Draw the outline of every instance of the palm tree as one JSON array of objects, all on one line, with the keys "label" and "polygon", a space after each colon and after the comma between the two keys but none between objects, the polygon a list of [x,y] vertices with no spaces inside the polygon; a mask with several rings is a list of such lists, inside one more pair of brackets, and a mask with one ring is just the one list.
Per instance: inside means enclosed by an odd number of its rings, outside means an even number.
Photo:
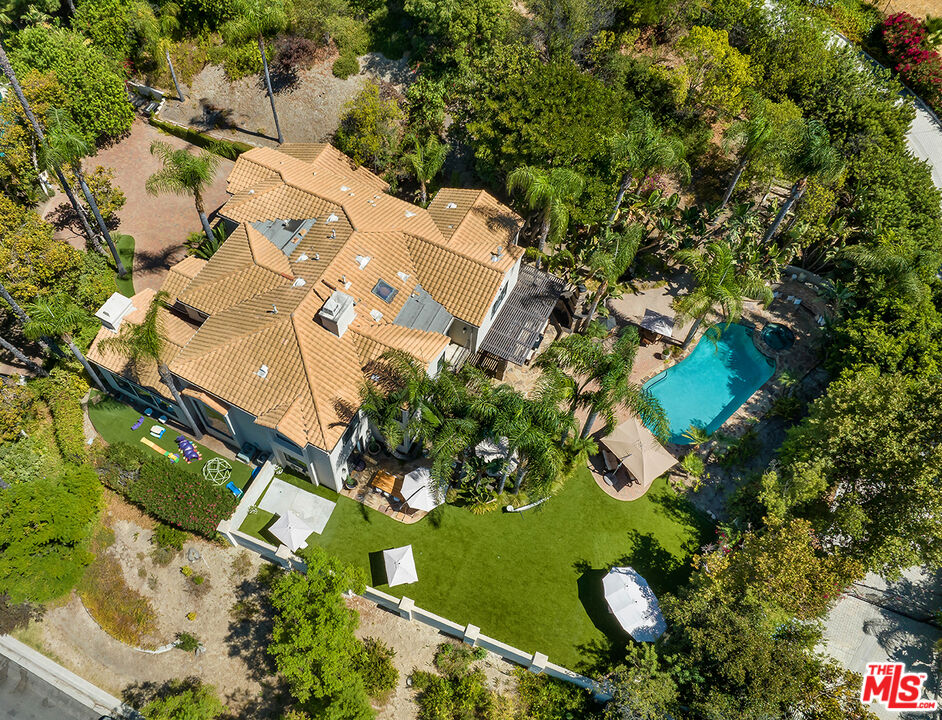
[{"label": "palm tree", "polygon": [[133,365],[151,362],[155,363],[161,379],[171,392],[176,405],[182,413],[186,424],[197,439],[202,438],[202,433],[189,410],[185,404],[172,374],[164,359],[166,343],[164,336],[160,311],[169,296],[164,290],[156,294],[141,323],[137,324],[128,322],[122,323],[120,331],[116,336],[103,339],[100,344],[103,348],[112,349],[128,358]]},{"label": "palm tree", "polygon": [[920,263],[884,245],[874,245],[859,243],[844,250],[839,254],[855,263],[860,269],[881,277],[887,286],[893,290],[892,294],[910,301],[918,300],[926,294],[927,287],[920,275]]},{"label": "palm tree", "polygon": [[639,342],[637,331],[634,327],[625,327],[618,335],[612,345],[608,341],[608,333],[599,323],[592,323],[584,334],[573,334],[553,342],[537,361],[547,377],[547,383],[557,388],[569,399],[571,413],[579,407],[590,412],[579,436],[583,438],[588,437],[597,418],[601,415],[605,421],[605,434],[615,428],[617,409],[624,408],[635,414],[660,437],[667,437],[669,433],[666,418],[657,400],[644,389],[629,380]]},{"label": "palm tree", "polygon": [[203,193],[212,180],[220,161],[220,157],[206,150],[201,150],[195,155],[184,149],[175,149],[166,142],[153,141],[150,146],[150,152],[161,160],[163,168],[149,177],[145,184],[147,192],[153,195],[168,193],[185,196],[192,195],[204,232],[212,243],[213,233],[205,212]]},{"label": "palm tree", "polygon": [[58,294],[48,298],[38,299],[28,305],[29,321],[24,324],[23,333],[28,339],[35,340],[46,337],[59,337],[64,341],[97,388],[103,392],[107,392],[105,387],[87,359],[75,343],[70,332],[87,318],[87,313],[66,295]]},{"label": "palm tree", "polygon": [[739,146],[739,160],[734,174],[721,202],[720,208],[725,208],[729,201],[744,171],[750,162],[768,146],[773,137],[773,124],[765,113],[764,106],[760,100],[754,99],[751,105],[748,117],[733,123],[724,135],[724,143],[727,147],[734,144]]},{"label": "palm tree", "polygon": [[366,381],[360,390],[361,402],[360,408],[383,435],[390,450],[403,446],[403,454],[409,454],[418,442],[422,447],[426,441],[433,439],[435,430],[441,425],[441,413],[435,405],[435,381],[429,375],[425,366],[410,354],[397,350],[388,350],[374,364],[373,372],[381,378],[377,382]]},{"label": "palm tree", "polygon": [[642,228],[638,225],[631,225],[624,233],[617,233],[611,230],[610,226],[604,229],[597,248],[588,254],[587,263],[590,272],[588,277],[600,279],[600,284],[595,294],[584,324],[585,329],[592,323],[600,303],[626,272],[633,261],[641,240]]},{"label": "palm tree", "polygon": [[414,152],[405,155],[404,160],[420,184],[421,203],[423,207],[427,205],[427,185],[442,169],[448,150],[448,145],[441,143],[436,135],[431,135],[424,145],[415,137],[412,138],[415,148]]},{"label": "palm tree", "polygon": [[47,372],[33,361],[18,348],[1,336],[0,337],[0,346],[9,352],[25,366],[38,375],[42,377],[48,376]]},{"label": "palm tree", "polygon": [[684,350],[688,347],[703,320],[716,306],[720,306],[727,323],[735,322],[741,316],[744,298],[756,298],[768,304],[772,299],[772,291],[761,279],[753,275],[739,272],[733,251],[727,243],[714,241],[701,250],[689,249],[677,251],[674,256],[677,261],[689,267],[693,275],[694,285],[689,293],[676,299],[675,305],[680,318],[691,318],[695,320],[683,343]]},{"label": "palm tree", "polygon": [[626,130],[611,137],[608,142],[613,166],[618,169],[622,176],[613,209],[607,221],[609,225],[613,224],[634,177],[638,177],[636,191],[640,189],[655,172],[674,172],[685,180],[689,178],[690,170],[686,161],[683,143],[678,139],[669,136],[660,129],[649,112],[641,111],[633,117]]},{"label": "palm tree", "polygon": [[584,179],[577,172],[564,168],[554,168],[547,170],[530,166],[521,166],[512,171],[508,176],[507,183],[508,192],[522,191],[530,210],[539,212],[541,223],[538,238],[538,248],[540,255],[537,260],[537,268],[540,268],[540,258],[545,252],[547,238],[560,239],[568,228],[570,212],[569,207],[581,194],[584,186]]},{"label": "palm tree", "polygon": [[274,119],[278,143],[284,142],[276,109],[270,78],[264,36],[283,30],[289,21],[283,0],[238,0],[233,9],[233,18],[223,26],[223,33],[228,42],[240,42],[250,38],[256,39],[261,57],[264,77]]},{"label": "palm tree", "polygon": [[177,93],[178,100],[182,102],[185,98],[181,89],[170,54],[173,43],[171,37],[180,27],[178,17],[180,9],[179,5],[173,2],[166,2],[160,6],[160,15],[156,25],[157,32],[146,32],[151,55],[160,66],[165,60]]},{"label": "palm tree", "polygon": [[96,201],[87,184],[82,170],[81,159],[91,154],[92,149],[80,132],[74,122],[64,111],[53,108],[47,113],[47,136],[43,151],[45,163],[50,166],[57,167],[68,165],[78,181],[86,201],[93,214],[115,262],[117,273],[120,278],[125,278],[127,273],[108,228],[101,214]]},{"label": "palm tree", "polygon": [[820,121],[812,119],[803,125],[798,142],[797,150],[790,159],[791,170],[798,178],[793,185],[788,197],[763,238],[763,243],[768,243],[775,235],[780,225],[788,213],[802,197],[807,187],[808,180],[812,178],[824,182],[832,180],[840,174],[844,167],[843,161],[835,147],[831,143],[827,131]]},{"label": "palm tree", "polygon": [[[32,128],[40,147],[45,146],[45,134],[36,119],[24,94],[3,47],[0,42],[0,67],[7,78]],[[72,190],[58,165],[54,165],[52,168],[80,221],[87,236],[93,244],[97,244],[97,239],[82,208],[78,202]]]}]

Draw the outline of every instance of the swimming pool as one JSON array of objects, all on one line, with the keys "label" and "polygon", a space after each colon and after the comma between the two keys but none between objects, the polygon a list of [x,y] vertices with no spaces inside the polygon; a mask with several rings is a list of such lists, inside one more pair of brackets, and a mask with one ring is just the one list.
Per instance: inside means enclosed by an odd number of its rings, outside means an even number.
[{"label": "swimming pool", "polygon": [[670,441],[679,444],[691,444],[682,434],[693,425],[705,428],[708,433],[714,432],[760,387],[771,377],[774,371],[774,364],[757,350],[747,328],[735,323],[728,326],[720,325],[708,329],[695,348],[686,358],[652,378],[643,385],[660,403],[666,413],[671,433]]}]

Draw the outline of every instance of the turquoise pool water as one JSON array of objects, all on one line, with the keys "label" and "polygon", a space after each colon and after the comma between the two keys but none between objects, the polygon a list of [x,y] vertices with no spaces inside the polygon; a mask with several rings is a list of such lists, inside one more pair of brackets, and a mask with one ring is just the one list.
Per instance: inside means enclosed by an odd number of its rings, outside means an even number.
[{"label": "turquoise pool water", "polygon": [[704,427],[708,433],[714,432],[760,387],[771,377],[774,371],[774,364],[758,351],[753,343],[750,330],[738,323],[711,327],[687,357],[645,383],[644,387],[658,400],[666,413],[671,433],[671,442],[681,444],[691,443],[681,435],[693,425]]}]

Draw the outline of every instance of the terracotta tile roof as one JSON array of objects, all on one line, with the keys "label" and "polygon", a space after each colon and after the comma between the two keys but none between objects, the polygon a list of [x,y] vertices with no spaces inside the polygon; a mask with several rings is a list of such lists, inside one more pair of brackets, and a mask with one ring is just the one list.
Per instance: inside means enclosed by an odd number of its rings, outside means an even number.
[{"label": "terracotta tile roof", "polygon": [[[394,325],[396,316],[419,286],[458,318],[480,325],[508,270],[523,251],[508,244],[522,221],[483,191],[441,191],[428,211],[384,193],[387,184],[364,168],[354,168],[347,158],[328,144],[286,144],[279,150],[258,147],[240,156],[228,180],[231,197],[222,214],[240,224],[208,262],[188,257],[170,271],[165,286],[171,297],[210,316],[196,329],[167,310],[161,311],[168,337],[168,363],[173,373],[189,384],[192,392],[239,407],[302,447],[309,443],[328,451],[334,447],[358,407],[364,368],[390,347],[409,352],[427,364],[437,359],[450,342],[446,335]],[[355,317],[341,338],[325,328],[316,318],[322,306],[336,289],[355,298]],[[286,244],[284,252],[250,222],[314,219],[303,226],[296,247]],[[111,370],[117,361],[100,352],[97,339],[89,355]],[[145,309],[154,295],[134,297]],[[155,370],[144,369],[144,380],[154,380]],[[385,299],[373,291],[384,286]]]},{"label": "terracotta tile roof", "polygon": [[[170,390],[161,379],[155,362],[141,361],[135,365],[125,356],[113,348],[102,346],[101,341],[106,339],[116,337],[116,333],[103,327],[99,331],[87,354],[88,359],[127,379],[131,380],[169,400],[173,400]],[[167,309],[162,307],[158,312],[158,322],[165,340],[164,352],[162,358],[169,366],[183,346],[197,333],[198,327],[181,318]],[[123,323],[139,324],[144,318],[156,294],[155,290],[148,288],[132,296],[134,310],[123,319]]]},{"label": "terracotta tile roof", "polygon": [[205,260],[192,256],[188,256],[170,268],[168,273],[160,289],[167,293],[171,302],[175,301],[181,292],[189,285],[192,280],[202,269],[207,264]]}]

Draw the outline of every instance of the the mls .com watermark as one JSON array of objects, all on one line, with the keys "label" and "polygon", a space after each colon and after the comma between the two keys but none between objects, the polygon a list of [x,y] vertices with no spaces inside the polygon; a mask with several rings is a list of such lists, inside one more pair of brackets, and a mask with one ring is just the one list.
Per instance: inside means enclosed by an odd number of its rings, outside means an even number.
[{"label": "the mls .com watermark", "polygon": [[923,686],[927,677],[925,673],[907,672],[904,663],[873,663],[867,665],[860,697],[862,703],[869,704],[875,700],[880,703],[889,711],[935,710],[938,702],[921,699]]}]

